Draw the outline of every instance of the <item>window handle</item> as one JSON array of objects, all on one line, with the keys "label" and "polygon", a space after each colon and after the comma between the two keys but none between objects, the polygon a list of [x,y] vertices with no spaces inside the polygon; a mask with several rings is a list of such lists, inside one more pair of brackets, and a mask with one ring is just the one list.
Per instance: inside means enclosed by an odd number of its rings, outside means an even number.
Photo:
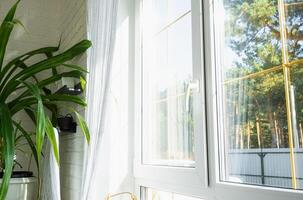
[{"label": "window handle", "polygon": [[192,92],[199,92],[200,90],[200,81],[198,80],[192,80],[188,85],[186,93],[186,111],[189,112],[190,108],[190,104],[189,106],[190,102],[189,102],[190,100],[190,96]]}]

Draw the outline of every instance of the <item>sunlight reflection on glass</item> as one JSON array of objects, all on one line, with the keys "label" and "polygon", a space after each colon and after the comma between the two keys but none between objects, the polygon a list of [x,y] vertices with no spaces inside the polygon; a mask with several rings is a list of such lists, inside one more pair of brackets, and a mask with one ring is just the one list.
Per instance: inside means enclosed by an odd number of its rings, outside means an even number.
[{"label": "sunlight reflection on glass", "polygon": [[143,127],[144,131],[143,140],[143,163],[148,164],[165,165],[192,166],[194,161],[193,142],[193,121],[191,99],[191,94],[189,100],[190,102],[189,109],[186,108],[186,93],[189,81],[192,80],[192,43],[190,1],[184,1],[160,0],[144,0],[144,6],[145,12],[143,36],[143,112]]}]

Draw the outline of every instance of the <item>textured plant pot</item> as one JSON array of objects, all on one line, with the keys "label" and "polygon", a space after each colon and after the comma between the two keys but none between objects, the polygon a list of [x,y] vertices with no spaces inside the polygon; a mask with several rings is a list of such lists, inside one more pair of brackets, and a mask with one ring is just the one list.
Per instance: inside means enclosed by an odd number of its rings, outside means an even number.
[{"label": "textured plant pot", "polygon": [[12,178],[10,182],[9,190],[7,195],[6,200],[35,200],[37,195],[37,178],[33,177],[30,177],[26,178]]}]

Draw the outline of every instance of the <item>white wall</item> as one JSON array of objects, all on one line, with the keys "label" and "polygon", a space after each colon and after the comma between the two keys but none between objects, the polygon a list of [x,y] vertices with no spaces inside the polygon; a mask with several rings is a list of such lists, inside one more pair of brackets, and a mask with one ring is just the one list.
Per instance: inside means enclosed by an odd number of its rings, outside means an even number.
[{"label": "white wall", "polygon": [[[60,135],[60,154],[61,164],[60,168],[61,190],[61,194],[62,200],[75,200],[79,199],[80,195],[81,183],[83,164],[83,152],[84,146],[83,137],[80,131],[75,134],[64,134]],[[78,42],[86,38],[86,0],[62,0],[60,5],[61,7],[60,14],[61,12],[61,18],[59,22],[62,35],[62,43],[61,50],[65,50],[69,48]],[[86,56],[84,55],[75,59],[74,63],[85,66],[86,62]],[[66,114],[63,110],[61,114]]]},{"label": "white wall", "polygon": [[[16,18],[20,20],[24,25],[26,30],[17,25],[13,33],[13,37],[11,37],[10,44],[8,48],[9,52],[9,57],[18,55],[21,53],[38,48],[51,45],[55,46],[59,43],[60,33],[58,21],[60,18],[59,12],[60,4],[60,0],[22,0],[19,6],[16,14]],[[0,16],[2,20],[8,10],[15,1],[11,0],[2,0],[0,3]]]}]

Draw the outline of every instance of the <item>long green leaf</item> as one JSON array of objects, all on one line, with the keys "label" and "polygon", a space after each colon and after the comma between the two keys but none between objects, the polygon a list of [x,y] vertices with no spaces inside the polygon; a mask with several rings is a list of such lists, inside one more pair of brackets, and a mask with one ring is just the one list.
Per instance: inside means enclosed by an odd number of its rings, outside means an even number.
[{"label": "long green leaf", "polygon": [[75,113],[80,125],[82,131],[85,136],[86,140],[89,145],[90,141],[90,136],[89,129],[84,119],[78,112],[74,110],[74,114]]},{"label": "long green leaf", "polygon": [[13,116],[20,111],[23,110],[30,108],[30,106],[37,105],[37,99],[33,97],[28,97],[30,98],[23,99],[14,104],[13,103],[15,102],[10,102],[8,105],[11,111],[11,113]]},{"label": "long green leaf", "polygon": [[24,110],[25,112],[35,125],[36,125],[36,118],[34,112],[31,108],[24,108]]},{"label": "long green leaf", "polygon": [[[59,102],[74,103],[80,106],[84,107],[87,105],[84,99],[81,98],[81,97],[69,95],[55,94],[51,94],[53,95],[42,96],[42,100],[44,105],[48,104],[52,104],[55,102]],[[15,102],[11,102],[8,104],[11,110],[12,116],[20,111],[30,107],[31,106],[35,105],[38,103],[36,98],[30,97]]]},{"label": "long green leaf", "polygon": [[47,116],[46,119],[46,123],[45,130],[47,134],[49,140],[51,144],[52,148],[54,152],[54,155],[58,165],[60,165],[59,153],[57,141],[54,130],[54,128],[49,118]]},{"label": "long green leaf", "polygon": [[24,24],[18,19],[13,19],[13,21],[11,21],[15,24],[13,25],[17,25],[21,26],[26,33],[30,33],[29,32],[26,28]]},{"label": "long green leaf", "polygon": [[6,75],[7,79],[6,77],[7,80],[12,76],[14,71],[18,69],[18,63],[21,62],[19,61],[24,62],[29,59],[33,56],[41,54],[50,53],[52,53],[58,51],[58,47],[46,47],[44,48],[40,48],[26,53],[14,59],[7,64],[0,73],[0,82],[2,87],[4,87],[5,83],[7,83],[2,80]]},{"label": "long green leaf", "polygon": [[0,200],[5,200],[8,189],[11,176],[13,167],[14,153],[15,146],[14,143],[14,136],[13,131],[14,133],[13,126],[12,117],[10,113],[10,111],[7,105],[3,103],[0,103],[0,135],[3,140],[4,144],[4,151],[5,169],[3,179],[1,184],[0,193]]},{"label": "long green leaf", "polygon": [[[24,62],[20,60],[20,61],[17,62],[14,68],[11,69],[7,75],[7,77],[6,75],[2,82],[1,87],[2,88],[5,88],[5,83],[7,83],[7,82],[10,78],[11,74],[12,74],[17,70],[19,69],[17,68],[26,69],[27,67],[27,66]],[[34,75],[32,77],[37,83],[38,81],[38,80],[36,76]],[[0,90],[1,92],[1,89]]]},{"label": "long green leaf", "polygon": [[77,96],[68,95],[58,94],[52,94],[54,95],[42,96],[43,99],[51,101],[64,102],[74,103],[84,107],[87,105],[84,99],[81,98]]},{"label": "long green leaf", "polygon": [[37,111],[37,116],[36,133],[36,143],[37,149],[38,159],[40,162],[41,156],[40,158],[41,154],[44,140],[45,132],[45,118],[44,107],[41,99],[38,100]]},{"label": "long green leaf", "polygon": [[84,74],[83,73],[76,70],[75,70],[68,72],[64,72],[60,74],[55,75],[49,78],[43,80],[38,83],[39,88],[47,86],[60,80],[64,77],[68,77],[80,79],[80,78],[84,78]]},{"label": "long green leaf", "polygon": [[85,52],[87,49],[91,47],[91,42],[87,40],[83,40],[69,49],[63,53],[53,57],[44,60],[38,63],[31,66],[25,70],[23,70],[14,77],[14,79],[17,79],[21,77],[22,80],[26,80],[28,78],[32,76],[32,75],[47,69],[53,68],[62,64]]},{"label": "long green leaf", "polygon": [[44,139],[45,133],[46,121],[45,117],[43,101],[42,100],[38,86],[27,82],[21,82],[32,92],[33,96],[37,99],[37,107],[36,126],[36,148],[38,157],[38,161],[42,160],[41,159],[41,156]]},{"label": "long green leaf", "polygon": [[65,66],[69,68],[75,69],[82,72],[87,73],[88,73],[88,72],[85,67],[77,65],[67,64],[63,64],[63,66]]},{"label": "long green leaf", "polygon": [[35,145],[31,137],[31,134],[30,134],[18,123],[14,121],[13,122],[15,127],[20,131],[22,135],[26,140],[30,147],[34,157],[37,167],[38,171],[40,171],[40,165],[39,167],[38,157]]},{"label": "long green leaf", "polygon": [[19,5],[20,0],[18,0],[10,10],[6,16],[3,22],[0,27],[0,65],[0,70],[1,72],[3,62],[6,49],[9,38],[14,26],[13,20],[14,20],[15,13],[17,8],[18,3]]},{"label": "long green leaf", "polygon": [[[52,67],[52,73],[53,75],[57,75],[58,73],[57,69],[56,68],[55,66],[53,69]],[[47,58],[49,58],[53,57],[53,54],[51,53],[46,53],[45,56],[46,54]]]},{"label": "long green leaf", "polygon": [[[62,77],[70,77],[83,79],[86,80],[83,78],[84,76],[81,72],[74,70],[75,71],[66,72],[52,76],[39,82],[37,84],[39,88],[42,88],[49,85],[54,83],[62,79]],[[21,99],[21,98],[26,97],[30,94],[30,91],[28,90],[26,90],[14,100],[14,104],[15,103]]]},{"label": "long green leaf", "polygon": [[4,102],[7,98],[16,88],[16,87],[21,83],[15,80],[19,80],[18,79],[23,81],[42,71],[53,68],[62,64],[83,53],[91,46],[91,42],[87,40],[83,40],[68,50],[63,53],[53,57],[44,60],[29,67],[28,68],[21,71],[12,78],[6,85],[6,86],[0,95],[0,102]]},{"label": "long green leaf", "polygon": [[83,91],[84,91],[86,87],[86,83],[87,83],[85,78],[81,77],[80,78],[80,85]]},{"label": "long green leaf", "polygon": [[52,104],[48,103],[50,104],[44,104],[44,105],[51,113],[51,120],[53,127],[57,127],[57,123],[58,111],[58,106],[56,104]]}]

